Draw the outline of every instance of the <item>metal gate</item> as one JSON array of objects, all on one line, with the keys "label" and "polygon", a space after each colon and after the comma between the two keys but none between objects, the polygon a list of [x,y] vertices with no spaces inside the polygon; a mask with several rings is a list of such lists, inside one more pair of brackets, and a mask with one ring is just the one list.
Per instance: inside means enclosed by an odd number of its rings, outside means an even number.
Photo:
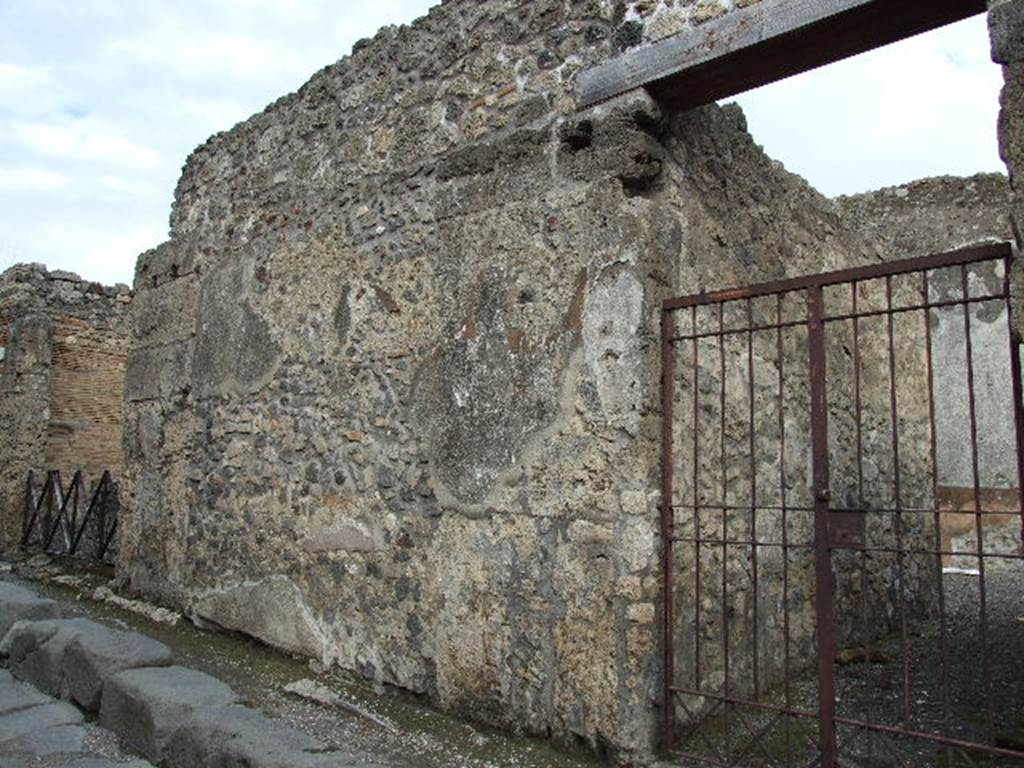
[{"label": "metal gate", "polygon": [[664,679],[661,708],[664,746],[689,764],[728,766],[1024,766],[1024,497],[1024,429],[1019,348],[1011,329],[1011,246],[1002,244],[666,301],[662,313],[662,484]]}]

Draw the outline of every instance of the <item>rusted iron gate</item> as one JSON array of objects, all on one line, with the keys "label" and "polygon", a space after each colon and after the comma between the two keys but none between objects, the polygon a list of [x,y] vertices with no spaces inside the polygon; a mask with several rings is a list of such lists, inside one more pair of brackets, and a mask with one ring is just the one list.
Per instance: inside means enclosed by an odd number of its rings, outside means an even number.
[{"label": "rusted iron gate", "polygon": [[38,548],[47,553],[71,556],[86,556],[101,563],[108,557],[117,528],[117,515],[118,503],[116,486],[109,471],[104,471],[89,493],[87,489],[84,473],[80,470],[75,473],[69,487],[65,492],[59,470],[50,470],[46,474],[42,489],[38,488],[34,473],[29,472],[25,488],[25,501],[20,544],[23,549]]},{"label": "rusted iron gate", "polygon": [[662,314],[664,681],[661,707],[664,745],[691,764],[730,766],[943,766],[1024,764],[1024,500],[1024,428],[1019,347],[1010,328],[1012,247],[1001,244],[665,301]]}]

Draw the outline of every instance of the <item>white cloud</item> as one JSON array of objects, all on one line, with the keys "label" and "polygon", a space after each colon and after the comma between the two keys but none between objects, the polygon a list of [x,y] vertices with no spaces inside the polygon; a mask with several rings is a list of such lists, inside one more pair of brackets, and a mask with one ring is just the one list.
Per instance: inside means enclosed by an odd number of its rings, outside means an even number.
[{"label": "white cloud", "polygon": [[56,123],[15,121],[10,124],[9,130],[15,141],[41,155],[60,159],[83,160],[99,164],[126,166],[141,170],[151,170],[161,167],[160,153],[153,148],[142,145],[125,137],[100,121],[90,118],[80,120],[62,121]]},{"label": "white cloud", "polygon": [[250,79],[270,76],[279,77],[284,73],[292,75],[310,72],[299,49],[271,36],[264,38],[243,35],[225,30],[188,28],[183,19],[163,18],[153,27],[131,37],[114,41],[108,47],[108,53],[135,63],[140,63],[188,78],[208,78],[212,72],[219,78]]},{"label": "white cloud", "polygon": [[29,67],[0,61],[0,94],[7,95],[12,95],[43,86],[50,80],[50,70],[46,67]]},{"label": "white cloud", "polygon": [[0,166],[0,191],[13,192],[32,192],[55,191],[68,186],[70,181],[67,175],[41,168],[25,167],[6,167]]},{"label": "white cloud", "polygon": [[[352,44],[386,24],[407,22],[426,13],[439,0],[376,0],[372,3],[332,3],[327,0],[178,0],[174,3],[125,3],[121,0],[0,0],[0,251],[0,270],[16,260],[43,261],[99,280],[131,282],[136,254],[164,240],[172,193],[182,164],[193,148],[299,86],[317,70],[347,54]],[[772,154],[830,194],[862,190],[940,172],[966,173],[1002,167],[996,155],[995,126],[1000,71],[987,61],[987,41],[983,18],[846,63],[835,65],[741,97],[755,138]]]},{"label": "white cloud", "polygon": [[966,175],[981,171],[1006,171],[998,156],[997,122],[1002,71],[989,60],[988,37],[984,16],[979,17],[753,91],[737,98],[745,110],[753,136],[771,154],[830,196],[859,192],[939,174]]}]

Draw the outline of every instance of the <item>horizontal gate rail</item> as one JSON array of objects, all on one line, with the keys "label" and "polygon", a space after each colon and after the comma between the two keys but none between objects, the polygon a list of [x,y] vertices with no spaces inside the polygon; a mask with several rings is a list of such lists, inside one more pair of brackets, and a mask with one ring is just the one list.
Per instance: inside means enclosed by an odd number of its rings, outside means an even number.
[{"label": "horizontal gate rail", "polygon": [[[815,287],[826,287],[889,277],[956,266],[964,266],[1012,257],[1012,247],[1007,243],[997,243],[934,255],[881,263],[816,275],[772,281],[753,286],[699,294],[666,300],[662,305],[664,311],[677,310],[703,305],[726,303],[743,299],[762,297],[793,292]],[[775,329],[777,325],[770,325],[767,329]]]},{"label": "horizontal gate rail", "polygon": [[20,546],[24,551],[37,547],[44,552],[74,557],[82,556],[83,539],[89,538],[93,546],[86,557],[102,563],[109,554],[117,529],[117,495],[116,486],[109,471],[104,471],[93,487],[91,494],[87,492],[84,471],[76,471],[66,492],[58,470],[49,470],[46,474],[42,490],[37,487],[35,473],[30,471],[27,480]]},{"label": "horizontal gate rail", "polygon": [[997,766],[1024,765],[1024,611],[1024,387],[1011,298],[1012,244],[996,244],[665,300],[662,305],[661,533],[663,680],[661,699],[662,744],[694,763],[742,768],[865,768],[876,765],[970,766],[977,757]]}]

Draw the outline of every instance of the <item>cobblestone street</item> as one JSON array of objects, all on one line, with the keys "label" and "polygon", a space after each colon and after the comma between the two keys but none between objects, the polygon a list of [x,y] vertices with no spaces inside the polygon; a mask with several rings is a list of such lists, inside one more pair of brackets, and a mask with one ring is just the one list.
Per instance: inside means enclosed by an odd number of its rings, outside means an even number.
[{"label": "cobblestone street", "polygon": [[307,664],[243,638],[199,630],[176,614],[153,609],[155,621],[137,613],[145,604],[135,604],[132,611],[92,599],[93,594],[105,595],[106,573],[82,572],[43,558],[9,565],[26,579],[10,575],[0,582],[0,654],[7,669],[0,669],[0,765],[4,768],[140,768],[158,764],[173,768],[228,767],[267,768],[448,768],[591,768],[598,764],[579,755],[559,751],[547,743],[486,730],[435,711],[398,694],[376,691],[333,672],[316,671]]}]

